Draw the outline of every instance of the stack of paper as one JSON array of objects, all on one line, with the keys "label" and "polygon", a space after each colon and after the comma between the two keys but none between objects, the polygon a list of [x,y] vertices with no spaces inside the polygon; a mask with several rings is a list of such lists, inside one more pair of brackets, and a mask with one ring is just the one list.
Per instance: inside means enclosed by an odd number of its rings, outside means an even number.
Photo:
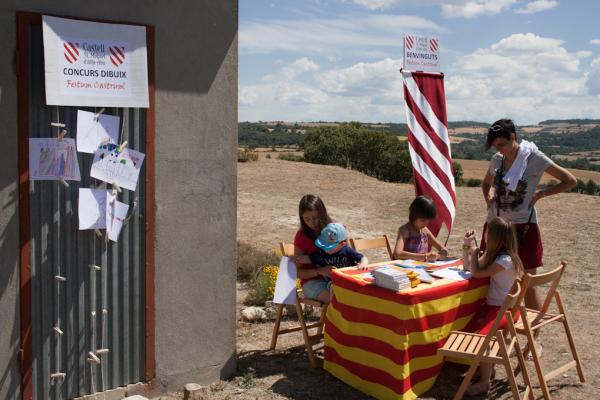
[{"label": "stack of paper", "polygon": [[378,286],[391,290],[397,291],[412,287],[411,286],[410,279],[406,273],[390,266],[383,266],[376,269],[371,272],[374,278],[374,283]]},{"label": "stack of paper", "polygon": [[457,269],[458,268],[445,268],[432,272],[431,274],[439,278],[443,278],[448,279],[461,281],[470,279],[472,276],[470,272]]}]

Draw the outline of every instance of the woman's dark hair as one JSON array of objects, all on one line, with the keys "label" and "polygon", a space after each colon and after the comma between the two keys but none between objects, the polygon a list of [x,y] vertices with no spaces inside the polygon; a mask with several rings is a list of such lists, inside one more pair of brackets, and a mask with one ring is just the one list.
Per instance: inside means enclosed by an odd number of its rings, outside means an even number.
[{"label": "woman's dark hair", "polygon": [[489,150],[492,146],[494,140],[498,138],[503,138],[507,140],[511,140],[511,134],[514,133],[516,138],[516,129],[514,123],[511,119],[500,119],[492,124],[488,131],[486,143],[486,150]]},{"label": "woman's dark hair", "polygon": [[[317,195],[308,194],[303,196],[299,204],[299,216],[302,229],[306,236],[312,239],[316,239],[321,230],[328,224],[332,222],[331,218],[329,217],[325,206],[322,200]],[[317,232],[314,231],[306,225],[303,218],[303,214],[308,211],[317,211],[319,220],[319,228]]]},{"label": "woman's dark hair", "polygon": [[420,218],[431,220],[435,218],[437,214],[436,208],[434,203],[430,197],[421,195],[415,198],[411,204],[409,208],[409,220],[411,223]]}]

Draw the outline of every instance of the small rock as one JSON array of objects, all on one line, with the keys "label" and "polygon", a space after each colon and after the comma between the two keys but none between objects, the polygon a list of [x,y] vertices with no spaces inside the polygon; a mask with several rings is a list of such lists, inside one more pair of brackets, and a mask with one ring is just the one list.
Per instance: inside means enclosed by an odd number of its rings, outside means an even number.
[{"label": "small rock", "polygon": [[245,308],[241,311],[242,320],[249,322],[262,321],[267,319],[267,314],[263,307],[258,307],[253,306]]},{"label": "small rock", "polygon": [[184,388],[184,400],[204,400],[208,399],[208,393],[209,387],[204,387],[198,384],[194,383],[187,383]]},{"label": "small rock", "polygon": [[[279,304],[276,304],[271,301],[267,301],[266,303],[265,301],[265,307],[264,309],[268,320],[274,320],[276,319],[279,306]],[[284,306],[282,310],[282,316],[284,316],[288,315],[288,312],[286,307]]]},{"label": "small rock", "polygon": [[286,311],[287,315],[292,316],[292,317],[296,316],[296,309],[294,304],[288,305],[290,304],[286,305],[285,304],[284,310]]},{"label": "small rock", "polygon": [[149,400],[148,398],[140,395],[132,395],[134,396],[129,396],[124,398],[123,400]]}]

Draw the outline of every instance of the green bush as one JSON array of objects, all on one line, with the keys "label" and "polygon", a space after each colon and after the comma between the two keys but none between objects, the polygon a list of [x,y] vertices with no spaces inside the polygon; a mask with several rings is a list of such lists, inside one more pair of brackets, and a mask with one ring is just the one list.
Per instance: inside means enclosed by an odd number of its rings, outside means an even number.
[{"label": "green bush", "polygon": [[600,193],[600,186],[594,181],[590,179],[588,181],[585,186],[585,193],[589,195],[596,195]]},{"label": "green bush", "polygon": [[238,162],[258,161],[258,153],[248,150],[250,149],[245,149],[241,150],[242,149],[238,150]]},{"label": "green bush", "polygon": [[289,161],[302,162],[304,161],[304,157],[302,155],[298,155],[290,153],[281,153],[280,155],[279,153],[277,159],[282,160]]},{"label": "green bush", "polygon": [[469,187],[479,187],[482,185],[482,181],[481,179],[473,178],[469,178],[465,183],[466,186]]},{"label": "green bush", "polygon": [[337,127],[321,127],[309,131],[303,139],[301,147],[304,151],[304,158],[307,162],[319,164],[334,165],[356,170],[385,181],[396,182],[409,182],[412,178],[412,169],[406,141],[401,141],[395,136],[387,132],[367,130],[357,123],[342,124]]},{"label": "green bush", "polygon": [[463,172],[462,165],[456,161],[453,161],[452,164],[453,172],[455,180],[455,185],[458,186],[462,186],[464,183],[463,176]]},{"label": "green bush", "polygon": [[265,302],[273,299],[275,285],[277,277],[278,267],[274,265],[267,265],[258,270],[253,280],[250,282],[252,289],[245,302],[250,305],[260,306],[264,306]]},{"label": "green bush", "polygon": [[252,281],[263,266],[268,265],[278,265],[280,258],[274,250],[268,251],[258,249],[247,243],[237,241],[237,279],[240,281]]}]

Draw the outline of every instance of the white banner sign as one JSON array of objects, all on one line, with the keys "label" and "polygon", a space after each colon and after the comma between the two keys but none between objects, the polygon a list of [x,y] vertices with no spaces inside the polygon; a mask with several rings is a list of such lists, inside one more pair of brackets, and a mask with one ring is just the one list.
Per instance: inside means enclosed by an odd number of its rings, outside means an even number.
[{"label": "white banner sign", "polygon": [[146,27],[91,22],[43,16],[43,30],[46,96],[47,105],[114,107],[141,107],[145,108],[149,107],[146,38]]},{"label": "white banner sign", "polygon": [[418,36],[410,34],[406,34],[404,37],[404,49],[403,68],[410,71],[440,72],[439,54],[440,42],[438,37],[434,37]]}]

